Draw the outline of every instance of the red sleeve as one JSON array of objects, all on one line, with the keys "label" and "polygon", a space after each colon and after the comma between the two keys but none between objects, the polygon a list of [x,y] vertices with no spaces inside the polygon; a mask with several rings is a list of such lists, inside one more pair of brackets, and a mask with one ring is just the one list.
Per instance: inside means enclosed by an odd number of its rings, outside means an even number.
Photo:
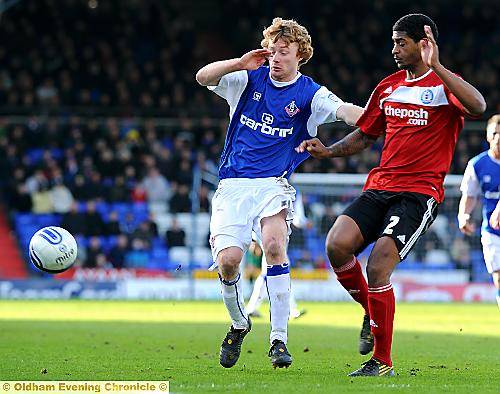
[{"label": "red sleeve", "polygon": [[380,107],[380,94],[381,90],[379,85],[372,93],[370,97],[363,113],[356,123],[356,126],[359,127],[362,132],[368,135],[378,137],[385,132],[386,126],[385,115]]}]

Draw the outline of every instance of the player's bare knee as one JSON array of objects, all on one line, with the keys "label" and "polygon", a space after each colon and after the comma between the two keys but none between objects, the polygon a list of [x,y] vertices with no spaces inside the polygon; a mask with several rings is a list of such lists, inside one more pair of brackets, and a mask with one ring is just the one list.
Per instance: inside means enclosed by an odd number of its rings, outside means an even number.
[{"label": "player's bare knee", "polygon": [[351,243],[349,243],[345,236],[341,235],[340,231],[339,231],[333,227],[329,232],[326,239],[326,252],[330,261],[331,265],[335,268],[343,266],[351,260],[354,253],[352,249]]},{"label": "player's bare knee", "polygon": [[241,261],[241,257],[236,253],[230,250],[224,250],[219,253],[218,259],[218,263],[221,275],[223,279],[228,280],[234,279],[234,277],[238,274],[240,261]]},{"label": "player's bare knee", "polygon": [[282,259],[284,258],[284,251],[285,249],[281,242],[275,238],[270,238],[264,242],[264,252],[266,256],[268,263],[272,264],[279,263],[283,263]]}]

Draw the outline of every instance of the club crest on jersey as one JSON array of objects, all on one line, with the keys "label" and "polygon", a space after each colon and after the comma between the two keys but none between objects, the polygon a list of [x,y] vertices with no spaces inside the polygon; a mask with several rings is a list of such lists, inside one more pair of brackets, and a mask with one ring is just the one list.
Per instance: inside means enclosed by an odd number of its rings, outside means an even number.
[{"label": "club crest on jersey", "polygon": [[253,100],[258,101],[260,101],[262,95],[260,95],[262,94],[258,92],[254,92],[253,95]]},{"label": "club crest on jersey", "polygon": [[285,108],[285,110],[289,117],[293,117],[295,115],[300,112],[300,110],[297,106],[294,100],[293,99]]},{"label": "club crest on jersey", "polygon": [[434,97],[434,94],[432,90],[431,89],[427,89],[423,91],[421,95],[421,100],[423,104],[429,104],[433,101]]}]

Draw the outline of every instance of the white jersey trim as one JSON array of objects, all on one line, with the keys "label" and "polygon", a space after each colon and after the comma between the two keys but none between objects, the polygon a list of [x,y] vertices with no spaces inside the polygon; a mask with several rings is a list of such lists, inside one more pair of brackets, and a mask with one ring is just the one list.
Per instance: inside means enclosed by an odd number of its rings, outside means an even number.
[{"label": "white jersey trim", "polygon": [[220,80],[217,86],[207,86],[207,88],[226,100],[228,102],[230,109],[229,117],[230,121],[236,109],[242,94],[244,91],[248,83],[248,73],[244,70],[240,70],[242,71],[237,71],[224,75]]},{"label": "white jersey trim", "polygon": [[307,122],[307,129],[310,136],[315,137],[317,134],[317,129],[321,124],[330,123],[337,121],[337,116],[336,118],[337,110],[346,103],[342,100],[324,86],[323,86],[314,94],[311,104],[311,114]]},{"label": "white jersey trim", "polygon": [[412,79],[405,78],[405,81],[408,82],[413,82],[421,80],[428,76],[432,71],[432,69],[429,69],[426,73],[419,77]]},{"label": "white jersey trim", "polygon": [[387,101],[391,102],[413,104],[423,106],[435,107],[449,104],[443,85],[436,86],[429,87],[413,86],[412,87],[406,86],[399,86],[388,96],[379,101],[380,108],[382,108],[384,102]]}]

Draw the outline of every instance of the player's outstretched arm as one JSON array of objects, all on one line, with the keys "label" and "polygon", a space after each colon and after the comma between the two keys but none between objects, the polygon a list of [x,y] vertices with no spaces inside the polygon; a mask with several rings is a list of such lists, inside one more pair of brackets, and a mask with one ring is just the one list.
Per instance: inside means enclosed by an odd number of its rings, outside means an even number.
[{"label": "player's outstretched arm", "polygon": [[374,143],[377,138],[369,136],[363,132],[358,128],[346,136],[341,140],[330,146],[326,147],[323,144],[318,138],[315,138],[303,141],[295,150],[299,153],[307,151],[315,158],[319,159],[328,158],[349,156],[360,152]]},{"label": "player's outstretched arm", "polygon": [[254,70],[263,65],[271,53],[269,50],[264,48],[265,49],[258,49],[250,51],[239,58],[230,59],[211,63],[201,68],[196,75],[196,79],[199,84],[203,86],[216,86],[224,75],[233,72],[243,70]]},{"label": "player's outstretched arm", "polygon": [[459,204],[458,221],[460,231],[465,234],[470,235],[474,233],[475,229],[474,225],[471,221],[471,214],[475,207],[477,202],[477,198],[469,195],[463,194]]},{"label": "player's outstretched arm", "polygon": [[337,119],[343,121],[349,125],[355,125],[358,120],[362,114],[364,110],[363,108],[356,105],[350,104],[342,104],[338,109],[336,115]]},{"label": "player's outstretched arm", "polygon": [[473,86],[447,69],[440,63],[438,47],[433,35],[431,28],[428,26],[424,26],[424,30],[428,38],[420,40],[421,54],[423,62],[435,72],[447,87],[456,97],[465,108],[470,115],[477,116],[482,115],[486,109],[486,102],[480,92]]}]

